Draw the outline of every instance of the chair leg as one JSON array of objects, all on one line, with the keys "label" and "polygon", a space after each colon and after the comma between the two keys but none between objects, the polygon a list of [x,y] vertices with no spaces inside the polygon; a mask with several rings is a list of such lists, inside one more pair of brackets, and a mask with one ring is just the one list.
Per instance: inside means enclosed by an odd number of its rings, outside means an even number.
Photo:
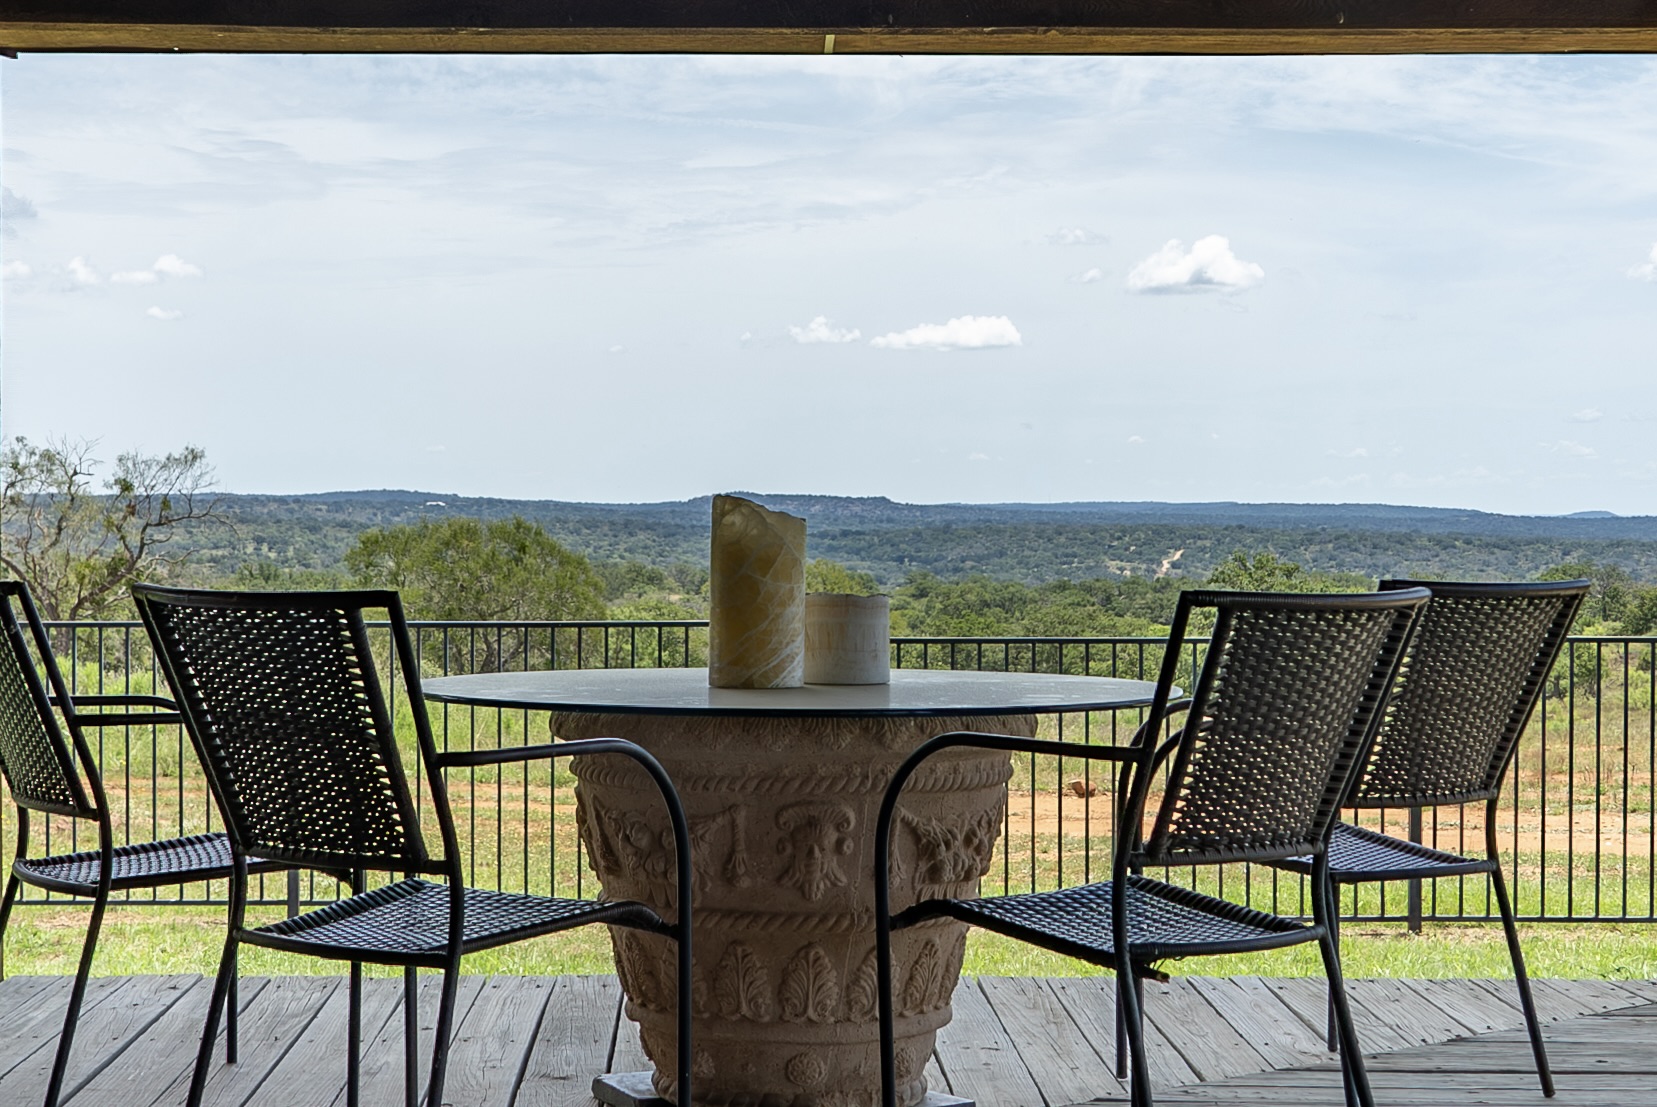
[{"label": "chair leg", "polygon": [[[1340,946],[1340,890],[1338,885],[1331,882],[1328,899],[1327,928],[1338,953]],[[1326,1037],[1327,1048],[1332,1052],[1339,1050],[1339,1038],[1332,993],[1327,1012]]]},{"label": "chair leg", "polygon": [[238,940],[237,936],[238,926],[227,927],[226,942],[210,1000],[187,1101],[188,1107],[200,1107],[212,1061],[214,1043],[216,1039],[219,1019],[231,989],[232,978],[236,970]]},{"label": "chair leg", "polygon": [[1520,1001],[1543,1094],[1547,1097],[1555,1096],[1555,1088],[1547,1058],[1540,1025],[1517,933],[1514,911],[1500,869],[1496,867],[1491,870],[1490,877],[1500,913],[1517,986]]},{"label": "chair leg", "polygon": [[354,961],[350,965],[348,989],[348,1042],[346,1102],[348,1107],[359,1107],[360,1099],[361,1053],[361,1026],[363,979],[363,963]]},{"label": "chair leg", "polygon": [[82,1005],[98,938],[107,903],[107,889],[97,896],[92,909],[75,980],[72,986],[63,1028],[44,1100],[45,1107],[57,1107],[61,1094],[71,1052],[80,1010]]},{"label": "chair leg", "polygon": [[1115,1076],[1121,1081],[1129,1078],[1128,1047],[1124,1006],[1119,1001],[1115,1006],[1115,1026],[1116,1048]]},{"label": "chair leg", "polygon": [[419,1042],[418,993],[418,969],[414,966],[405,966],[404,973],[404,1081],[406,1107],[418,1107],[419,1081],[418,1046]]},{"label": "chair leg", "polygon": [[1347,1107],[1374,1107],[1374,1101],[1365,1070],[1360,1045],[1357,1040],[1346,995],[1338,948],[1329,930],[1326,920],[1330,912],[1329,903],[1333,896],[1326,890],[1319,897],[1323,905],[1324,931],[1319,940],[1336,1024],[1345,1098]]},{"label": "chair leg", "polygon": [[1143,1033],[1143,981],[1130,964],[1118,968],[1117,1003],[1120,1025],[1126,1037],[1130,1062],[1130,1098],[1134,1107],[1152,1107],[1153,1102]]},{"label": "chair leg", "polygon": [[226,1035],[225,1056],[227,1064],[238,1064],[239,980],[239,969],[237,965],[238,957],[233,953],[226,1012]]},{"label": "chair leg", "polygon": [[459,981],[458,954],[453,960],[453,964],[445,971],[434,1038],[434,1048],[427,1102],[428,1107],[441,1107]]},{"label": "chair leg", "polygon": [[12,911],[20,886],[20,880],[14,875],[9,878],[3,898],[0,902],[0,980],[5,978],[4,938]]}]

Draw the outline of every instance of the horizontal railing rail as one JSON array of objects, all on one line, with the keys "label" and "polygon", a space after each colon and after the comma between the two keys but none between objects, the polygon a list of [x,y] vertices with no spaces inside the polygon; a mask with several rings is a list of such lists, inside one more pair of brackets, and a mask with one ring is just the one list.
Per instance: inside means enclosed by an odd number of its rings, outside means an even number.
[{"label": "horizontal railing rail", "polygon": [[[1657,734],[1657,637],[1572,637],[1522,741],[1498,813],[1498,835],[1520,918],[1531,921],[1657,921],[1657,808],[1652,790]],[[460,825],[469,879],[484,886],[585,896],[597,893],[577,824],[574,782],[566,764],[458,771],[447,782]],[[418,622],[411,625],[423,676],[543,668],[691,667],[706,665],[708,632],[705,620]],[[1093,762],[1045,757],[1016,757],[1000,842],[983,888],[995,893],[1073,885],[1107,874],[1113,837],[1112,783]],[[90,735],[111,804],[118,842],[211,830],[218,820],[187,739],[178,726],[126,726],[94,729]],[[1161,638],[987,637],[894,637],[894,667],[1043,672],[1154,679],[1163,659]],[[55,623],[48,627],[75,693],[166,692],[150,646],[137,622]],[[1345,913],[1367,920],[1485,919],[1496,913],[1484,880],[1444,879],[1415,889],[1401,883],[1348,890]],[[429,706],[443,746],[469,750],[552,738],[544,713]],[[1364,813],[1366,823],[1460,853],[1482,850],[1484,805]],[[1234,899],[1288,914],[1309,911],[1300,877],[1242,864],[1177,876]],[[1080,743],[1125,743],[1140,722],[1139,712],[1079,712],[1040,719],[1041,736]],[[265,877],[254,891],[256,904],[296,907],[334,899],[338,889],[329,879]],[[131,893],[128,903],[222,904],[226,889],[214,884]],[[62,852],[91,847],[91,828],[52,818],[31,851]],[[9,850],[14,821],[9,804],[0,805],[0,847]],[[1190,640],[1180,664],[1188,674],[1201,662],[1203,641]],[[400,718],[399,736],[412,756],[412,725]],[[31,892],[26,902],[66,902],[63,897]]]}]

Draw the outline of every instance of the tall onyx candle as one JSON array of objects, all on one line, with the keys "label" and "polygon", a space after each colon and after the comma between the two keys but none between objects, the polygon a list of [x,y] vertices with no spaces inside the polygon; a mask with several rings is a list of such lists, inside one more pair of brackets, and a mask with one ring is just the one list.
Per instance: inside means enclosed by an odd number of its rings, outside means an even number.
[{"label": "tall onyx candle", "polygon": [[805,521],[739,497],[722,495],[714,497],[711,535],[709,684],[721,688],[792,688],[804,684]]}]

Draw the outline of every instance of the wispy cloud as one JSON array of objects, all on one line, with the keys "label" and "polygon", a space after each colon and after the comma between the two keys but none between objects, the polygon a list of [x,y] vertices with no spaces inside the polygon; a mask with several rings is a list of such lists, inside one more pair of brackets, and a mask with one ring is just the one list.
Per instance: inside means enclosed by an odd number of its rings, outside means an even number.
[{"label": "wispy cloud", "polygon": [[102,277],[90,263],[80,256],[75,256],[68,264],[66,268],[74,284],[81,286],[92,286],[102,283]]},{"label": "wispy cloud", "polygon": [[1654,243],[1650,251],[1649,256],[1646,262],[1630,267],[1627,271],[1628,277],[1649,281],[1657,281],[1657,243]]},{"label": "wispy cloud", "polygon": [[1215,290],[1232,292],[1250,288],[1265,278],[1265,271],[1260,265],[1239,259],[1233,252],[1227,237],[1211,234],[1196,241],[1188,251],[1179,239],[1169,240],[1161,249],[1144,260],[1129,273],[1126,286],[1133,292],[1162,292]]},{"label": "wispy cloud", "polygon": [[148,285],[158,283],[163,277],[176,278],[200,278],[204,271],[198,266],[186,261],[176,254],[171,253],[160,256],[150,268],[112,273],[110,280],[115,283]]},{"label": "wispy cloud", "polygon": [[168,309],[157,306],[152,306],[145,313],[148,317],[158,320],[168,322],[175,321],[183,318],[185,313],[181,310],[175,309]]},{"label": "wispy cloud", "polygon": [[1102,270],[1098,267],[1092,267],[1074,276],[1072,279],[1075,283],[1084,284],[1095,283],[1101,281],[1104,275]]},{"label": "wispy cloud", "polygon": [[1077,246],[1094,245],[1107,241],[1105,236],[1085,228],[1077,227],[1058,228],[1047,235],[1047,242],[1052,245],[1061,246]]},{"label": "wispy cloud", "polygon": [[1332,449],[1328,451],[1329,456],[1346,459],[1360,459],[1369,457],[1369,451],[1364,447],[1359,446],[1344,450],[1336,450]]},{"label": "wispy cloud", "polygon": [[169,253],[159,257],[152,267],[154,272],[161,275],[181,278],[200,277],[204,274],[201,268],[186,261],[176,254]]},{"label": "wispy cloud", "polygon": [[836,327],[824,316],[820,315],[815,317],[804,327],[790,325],[787,330],[795,342],[801,344],[842,344],[856,341],[862,336],[858,329],[845,329]]},{"label": "wispy cloud", "polygon": [[1597,457],[1598,453],[1593,447],[1569,439],[1561,439],[1546,446],[1552,452],[1567,456],[1588,459]]},{"label": "wispy cloud", "polygon": [[1605,415],[1600,409],[1589,407],[1573,412],[1569,420],[1579,423],[1592,423],[1602,419]]},{"label": "wispy cloud", "polygon": [[33,272],[32,268],[26,263],[20,260],[9,260],[0,265],[0,279],[9,280],[21,280],[30,277]]},{"label": "wispy cloud", "polygon": [[932,349],[936,350],[979,349],[1022,345],[1022,337],[1008,316],[962,316],[941,324],[922,324],[904,331],[891,333],[871,339],[871,346],[889,349]]}]

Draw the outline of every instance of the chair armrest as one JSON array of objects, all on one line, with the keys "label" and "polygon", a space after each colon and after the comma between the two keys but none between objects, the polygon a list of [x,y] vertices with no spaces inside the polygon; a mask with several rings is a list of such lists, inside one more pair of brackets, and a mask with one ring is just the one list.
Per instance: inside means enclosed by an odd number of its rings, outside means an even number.
[{"label": "chair armrest", "polygon": [[[584,744],[580,742],[563,742],[486,750],[452,751],[438,754],[436,760],[439,767],[446,769],[451,768],[514,763],[565,756],[581,755],[584,751],[574,747]],[[593,751],[598,752],[621,752],[617,751]]]},{"label": "chair armrest", "polygon": [[[65,712],[80,726],[158,725],[181,724],[183,720],[174,701],[165,697],[141,694],[99,694],[95,695],[78,695],[73,698],[73,710]],[[114,711],[104,708],[148,707],[151,711]],[[54,699],[53,703],[61,709],[63,705]]]}]

